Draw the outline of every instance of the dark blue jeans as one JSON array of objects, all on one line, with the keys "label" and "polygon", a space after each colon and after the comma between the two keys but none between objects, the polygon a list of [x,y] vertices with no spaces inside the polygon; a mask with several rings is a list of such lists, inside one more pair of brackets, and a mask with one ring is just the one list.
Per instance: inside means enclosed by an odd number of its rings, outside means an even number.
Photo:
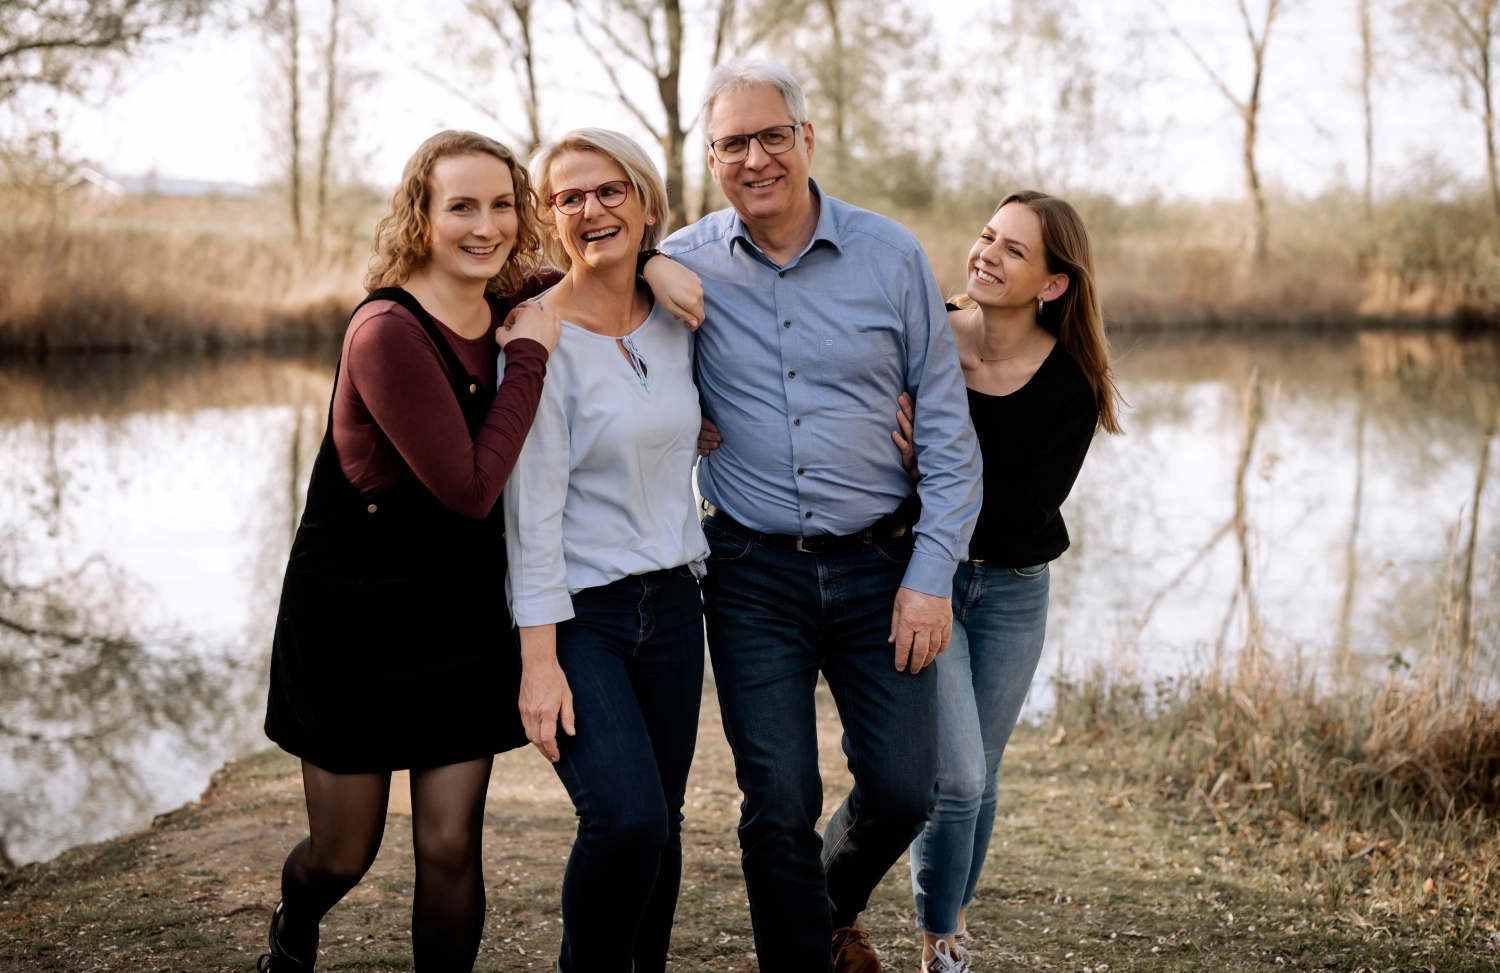
[{"label": "dark blue jeans", "polygon": [[558,658],[574,697],[577,736],[560,735],[557,771],[581,819],[562,887],[563,936],[559,960],[564,973],[654,973],[664,970],[681,876],[681,810],[696,738],[703,674],[703,606],[698,584],[686,566],[627,578],[573,595],[575,618],[558,625]]},{"label": "dark blue jeans", "polygon": [[[931,666],[914,675],[897,671],[889,638],[893,603],[912,552],[911,538],[866,543],[859,551],[820,556],[766,545],[753,533],[731,530],[711,516],[703,522],[711,552],[703,585],[709,646],[726,734],[735,757],[738,784],[744,795],[739,835],[759,967],[779,973],[829,973],[832,931],[853,922],[884,875],[921,830],[936,799],[938,701],[936,675]],[[821,838],[815,829],[822,810],[814,695],[820,669],[831,688],[844,730],[843,748],[856,783]]]}]

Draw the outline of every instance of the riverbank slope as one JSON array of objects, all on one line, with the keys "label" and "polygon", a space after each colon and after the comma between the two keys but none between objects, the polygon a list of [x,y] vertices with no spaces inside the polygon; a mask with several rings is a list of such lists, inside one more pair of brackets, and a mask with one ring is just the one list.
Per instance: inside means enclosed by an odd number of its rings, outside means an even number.
[{"label": "riverbank slope", "polygon": [[[1146,793],[1117,791],[1119,752],[1060,741],[1058,736],[1023,728],[1012,742],[1001,781],[1001,809],[987,870],[969,916],[976,971],[1015,968],[1079,971],[1492,970],[1500,951],[1487,933],[1456,940],[1419,913],[1405,922],[1373,922],[1356,912],[1329,914],[1281,863],[1221,832],[1211,818],[1185,816]],[[277,895],[276,877],[285,852],[305,833],[298,764],[272,750],[225,766],[199,801],[162,817],[151,830],[68,852],[52,862],[21,869],[0,882],[0,968],[10,971],[243,971],[253,969]],[[491,907],[477,971],[516,973],[553,969],[559,933],[558,888],[576,823],[564,792],[545,762],[528,748],[498,759],[486,813],[485,872]],[[683,972],[757,970],[735,839],[739,797],[713,694],[708,686],[686,815],[684,880],[669,969]],[[409,807],[396,787],[384,847],[366,880],[327,917],[320,970],[377,971],[411,970],[408,917],[413,880]],[[913,925],[909,879],[904,859],[884,880],[864,918],[891,972],[916,969],[920,937]],[[826,810],[831,812],[849,784],[838,746],[838,722],[825,689],[819,692]]]}]

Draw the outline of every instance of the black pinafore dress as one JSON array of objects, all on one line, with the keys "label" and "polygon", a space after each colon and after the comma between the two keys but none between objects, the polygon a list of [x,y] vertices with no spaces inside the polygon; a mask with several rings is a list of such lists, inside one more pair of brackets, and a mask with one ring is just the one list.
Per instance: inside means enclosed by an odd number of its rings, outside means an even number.
[{"label": "black pinafore dress", "polygon": [[[517,707],[521,669],[519,649],[505,597],[506,558],[501,503],[480,521],[449,510],[412,474],[378,497],[360,495],[343,473],[335,447],[331,404],[328,426],[311,475],[306,505],[296,534],[284,580],[274,638],[265,733],[283,749],[331,773],[363,773],[446,765],[517,748],[527,742]],[[471,435],[481,426],[495,396],[470,374],[417,299],[397,287],[371,292],[360,305],[376,300],[395,300],[414,315],[440,351]]]}]

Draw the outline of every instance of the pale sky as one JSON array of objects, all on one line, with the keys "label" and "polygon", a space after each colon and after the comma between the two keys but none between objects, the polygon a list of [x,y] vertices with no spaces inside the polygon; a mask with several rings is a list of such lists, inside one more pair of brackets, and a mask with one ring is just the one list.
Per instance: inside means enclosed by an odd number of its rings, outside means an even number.
[{"label": "pale sky", "polygon": [[[267,138],[265,80],[272,59],[256,31],[214,29],[152,49],[125,69],[111,88],[82,101],[49,102],[57,113],[66,150],[119,174],[261,183],[278,175]],[[1102,71],[1113,70],[1125,58],[1142,83],[1109,108],[1130,134],[1113,138],[1106,158],[1092,163],[1086,181],[1126,196],[1236,197],[1242,193],[1239,118],[1171,34],[1154,0],[1075,0],[1078,22]],[[372,79],[357,96],[349,155],[363,160],[362,175],[377,186],[393,185],[404,160],[421,140],[444,127],[466,127],[512,139],[469,101],[492,105],[500,116],[522,120],[508,71],[470,74],[453,54],[450,26],[465,23],[462,0],[361,0],[369,30],[356,40],[354,60]],[[1304,193],[1363,181],[1363,155],[1354,0],[1300,0],[1278,25],[1269,49],[1260,159],[1267,181]],[[1461,108],[1454,82],[1427,74],[1399,55],[1404,41],[1391,24],[1382,21],[1384,55],[1377,95],[1377,189],[1398,188],[1421,167],[1435,167],[1461,180],[1477,180],[1483,170],[1480,124]],[[539,2],[543,111],[547,131],[554,135],[583,124],[616,127],[654,145],[614,98],[600,68],[573,36],[564,4]],[[1248,51],[1232,0],[1168,0],[1176,24],[1240,91],[1248,86]],[[946,69],[980,77],[996,66],[985,18],[1005,9],[1004,0],[928,0]],[[976,89],[946,107],[955,131],[1032,112],[1044,93],[1028,91],[1029,65],[1000,65],[1018,84],[1000,98]],[[707,0],[688,0],[683,102],[693,106],[706,69]],[[618,68],[653,104],[646,77],[624,62]],[[304,17],[316,31],[323,15],[320,0],[303,0]],[[696,169],[698,132],[689,134],[689,169]],[[428,77],[439,74],[467,100]],[[36,116],[44,100],[32,97],[27,109]]]}]

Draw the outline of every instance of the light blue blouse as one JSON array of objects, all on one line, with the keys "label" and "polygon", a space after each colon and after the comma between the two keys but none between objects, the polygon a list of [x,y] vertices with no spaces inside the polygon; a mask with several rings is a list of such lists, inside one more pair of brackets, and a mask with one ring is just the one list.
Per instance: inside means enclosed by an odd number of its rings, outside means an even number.
[{"label": "light blue blouse", "polygon": [[547,374],[536,417],[503,494],[508,561],[507,597],[517,625],[534,627],[573,618],[571,594],[634,574],[687,565],[701,578],[708,549],[699,520],[692,478],[702,414],[692,372],[693,335],[658,304],[634,332],[622,339],[600,335],[564,321],[560,341],[547,362]]}]

